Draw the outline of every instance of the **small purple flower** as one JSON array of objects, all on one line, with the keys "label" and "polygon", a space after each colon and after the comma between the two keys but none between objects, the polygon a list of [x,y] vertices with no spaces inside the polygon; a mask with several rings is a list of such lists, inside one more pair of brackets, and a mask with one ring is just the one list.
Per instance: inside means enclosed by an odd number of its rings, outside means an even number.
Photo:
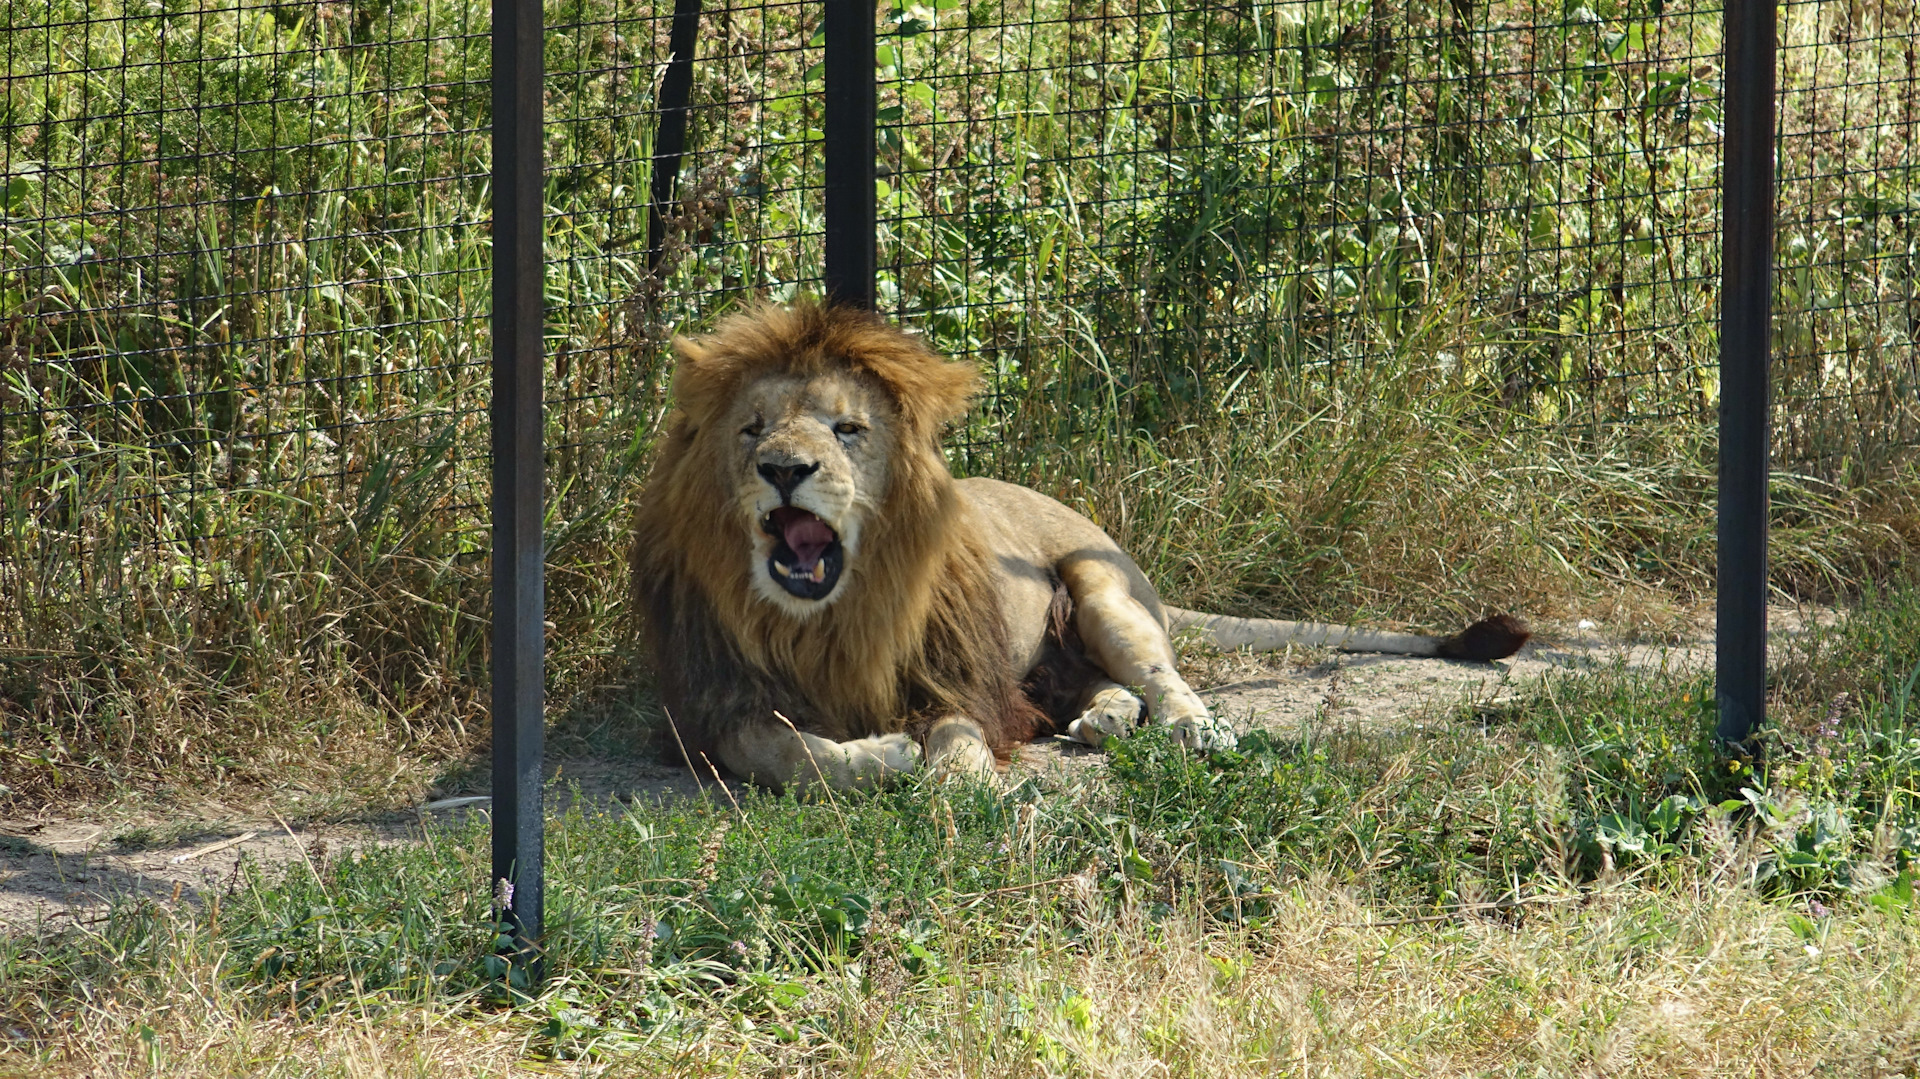
[{"label": "small purple flower", "polygon": [[669,933],[669,927],[663,920],[654,922],[651,931],[652,938],[656,940],[662,940],[666,939]]},{"label": "small purple flower", "polygon": [[494,890],[494,901],[496,906],[502,910],[511,910],[514,896],[514,883],[503,877],[496,880]]},{"label": "small purple flower", "polygon": [[1841,724],[1849,705],[1850,695],[1842,691],[1833,698],[1817,732],[1818,737],[1826,741],[1839,737]]},{"label": "small purple flower", "polygon": [[744,942],[739,940],[733,940],[730,945],[731,951],[737,956],[744,959],[746,957],[748,949]]},{"label": "small purple flower", "polygon": [[1816,899],[1809,900],[1809,909],[1814,917],[1823,919],[1828,917],[1831,913],[1830,909]]}]

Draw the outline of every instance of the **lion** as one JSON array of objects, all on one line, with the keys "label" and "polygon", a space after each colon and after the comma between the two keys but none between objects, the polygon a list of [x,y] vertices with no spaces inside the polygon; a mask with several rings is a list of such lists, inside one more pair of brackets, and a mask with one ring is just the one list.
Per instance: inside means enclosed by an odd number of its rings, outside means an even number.
[{"label": "lion", "polygon": [[940,357],[920,339],[861,309],[802,300],[787,307],[764,302],[723,319],[707,337],[675,339],[674,402],[637,508],[631,557],[633,593],[674,735],[691,766],[718,766],[765,787],[871,788],[924,766],[941,775],[991,775],[1025,743],[1055,733],[1095,747],[1146,722],[1166,727],[1180,744],[1198,751],[1232,749],[1237,741],[1177,671],[1170,630],[1190,626],[1223,647],[1277,648],[1292,643],[1487,660],[1510,654],[1526,639],[1524,626],[1502,616],[1448,639],[1202,614],[1166,606],[1134,561],[1093,522],[1040,492],[989,478],[954,479],[941,449],[944,428],[967,410],[981,382],[973,366]]}]

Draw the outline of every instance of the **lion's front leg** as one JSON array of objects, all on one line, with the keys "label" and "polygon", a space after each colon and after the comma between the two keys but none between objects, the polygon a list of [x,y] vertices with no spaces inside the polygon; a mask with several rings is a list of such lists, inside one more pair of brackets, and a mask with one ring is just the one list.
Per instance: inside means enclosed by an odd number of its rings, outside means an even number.
[{"label": "lion's front leg", "polygon": [[984,730],[978,722],[964,716],[952,715],[938,720],[928,729],[925,744],[927,766],[936,778],[960,777],[989,778],[995,774],[996,763]]},{"label": "lion's front leg", "polygon": [[909,734],[898,733],[840,742],[803,732],[783,724],[763,723],[744,726],[724,736],[715,747],[721,763],[736,774],[752,782],[780,791],[795,783],[803,788],[821,784],[837,790],[878,788],[919,766],[922,749]]},{"label": "lion's front leg", "polygon": [[[1058,569],[1075,603],[1075,624],[1090,658],[1121,686],[1137,686],[1145,698],[1153,724],[1168,727],[1181,745],[1198,750],[1231,749],[1238,743],[1230,728],[1216,719],[1178,672],[1172,647],[1162,623],[1132,594],[1127,574],[1108,556],[1096,555],[1063,559]],[[1124,689],[1107,700],[1096,693],[1083,720],[1125,706]],[[1101,730],[1101,739],[1119,730]],[[1082,732],[1083,740],[1094,741]]]}]

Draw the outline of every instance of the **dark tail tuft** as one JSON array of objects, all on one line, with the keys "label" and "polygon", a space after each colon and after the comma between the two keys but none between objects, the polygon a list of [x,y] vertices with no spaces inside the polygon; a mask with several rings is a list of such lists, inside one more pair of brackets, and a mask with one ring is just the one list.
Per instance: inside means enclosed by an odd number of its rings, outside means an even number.
[{"label": "dark tail tuft", "polygon": [[1442,641],[1436,651],[1438,657],[1483,662],[1509,657],[1517,652],[1531,637],[1531,631],[1522,620],[1508,614],[1500,614],[1477,621],[1460,633]]}]

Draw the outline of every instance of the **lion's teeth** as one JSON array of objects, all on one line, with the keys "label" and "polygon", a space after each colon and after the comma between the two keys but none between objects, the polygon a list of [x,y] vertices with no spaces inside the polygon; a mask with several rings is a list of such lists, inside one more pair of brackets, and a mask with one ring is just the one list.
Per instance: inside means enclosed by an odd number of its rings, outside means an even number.
[{"label": "lion's teeth", "polygon": [[776,571],[785,576],[794,576],[792,568],[776,559],[772,562]]},{"label": "lion's teeth", "polygon": [[823,559],[815,564],[814,568],[810,576],[812,581],[816,583],[823,582],[826,575],[826,568]]}]

